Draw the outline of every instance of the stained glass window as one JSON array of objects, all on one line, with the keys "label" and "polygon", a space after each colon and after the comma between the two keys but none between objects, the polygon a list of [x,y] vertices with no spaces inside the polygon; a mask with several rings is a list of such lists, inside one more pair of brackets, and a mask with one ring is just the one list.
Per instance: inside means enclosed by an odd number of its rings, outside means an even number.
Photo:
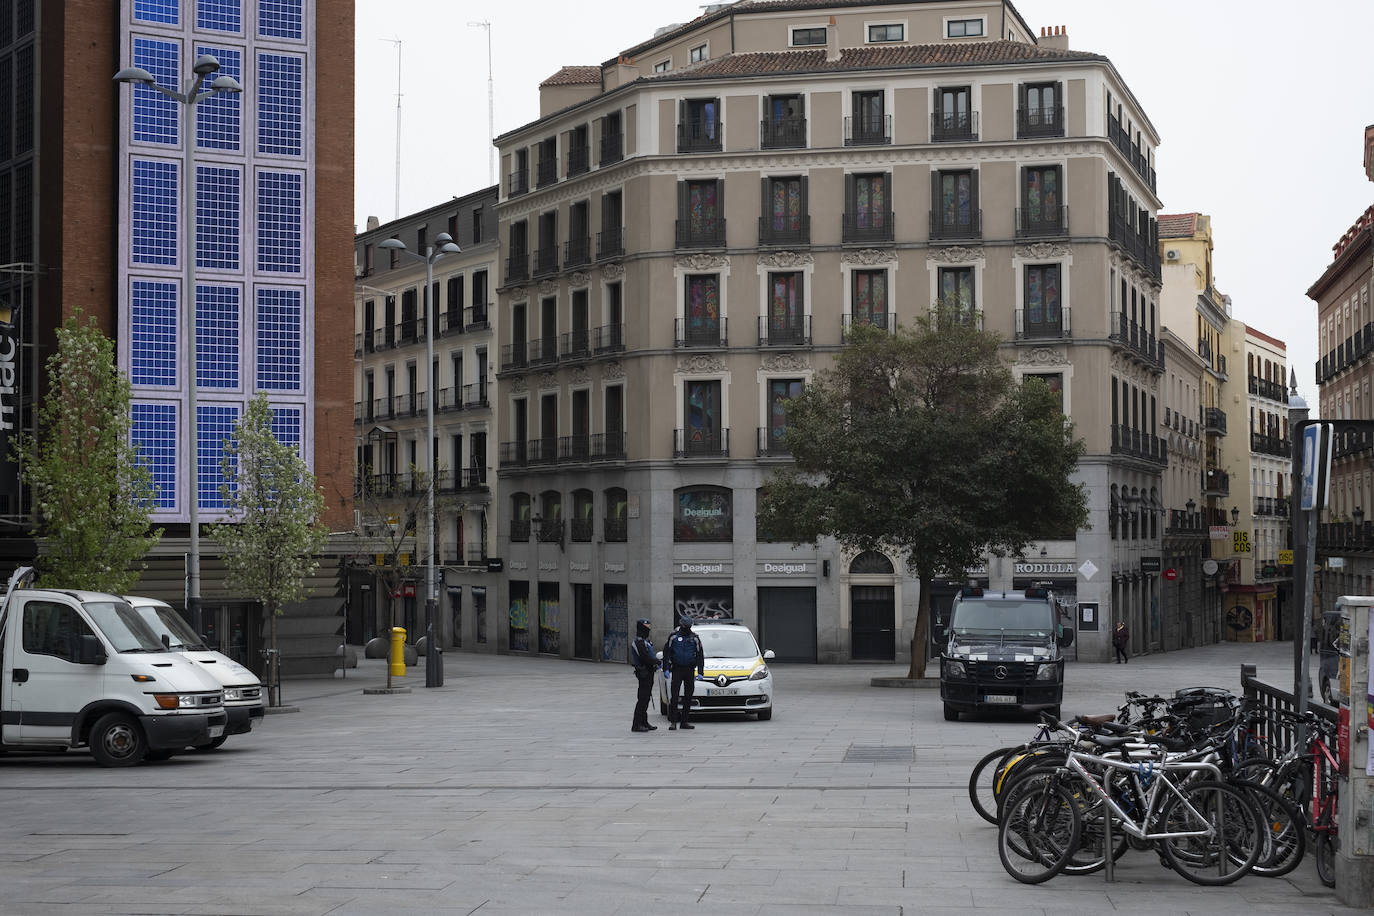
[{"label": "stained glass window", "polygon": [[799,231],[803,225],[803,206],[802,179],[798,178],[771,179],[770,220],[774,231]]},{"label": "stained glass window", "polygon": [[1027,330],[1059,329],[1061,321],[1060,265],[1055,264],[1030,266],[1026,268],[1026,278],[1025,301]]},{"label": "stained glass window", "polygon": [[871,324],[883,328],[887,328],[887,270],[864,270],[853,272],[853,292],[852,315],[855,324]]},{"label": "stained glass window", "polygon": [[941,268],[939,276],[940,284],[940,300],[951,315],[967,316],[971,315],[974,305],[973,269],[969,267],[961,268]]},{"label": "stained glass window", "polygon": [[873,175],[854,175],[855,226],[860,229],[879,229],[885,225],[888,210],[887,189],[887,177],[884,173]]},{"label": "stained glass window", "polygon": [[1059,216],[1059,167],[1027,168],[1025,175],[1024,207],[1027,220],[1032,224],[1056,221]]},{"label": "stained glass window", "polygon": [[768,382],[768,409],[769,447],[774,450],[785,450],[785,435],[787,427],[786,416],[786,402],[801,395],[804,383],[799,379],[773,379]]},{"label": "stained glass window", "polygon": [[768,327],[770,339],[781,336],[800,327],[804,309],[802,289],[802,274],[798,272],[770,273],[769,280]]},{"label": "stained glass window", "polygon": [[691,380],[686,383],[684,413],[687,451],[717,451],[720,447],[721,419],[721,383],[717,380]]},{"label": "stained glass window", "polygon": [[719,215],[718,185],[716,181],[688,181],[687,197],[688,217],[693,235],[714,231]]},{"label": "stained glass window", "polygon": [[704,275],[687,275],[686,280],[686,328],[688,341],[716,343],[719,339],[720,320],[719,277],[715,273]]},{"label": "stained glass window", "polygon": [[942,172],[940,178],[941,197],[940,204],[943,226],[970,226],[972,218],[972,172]]}]

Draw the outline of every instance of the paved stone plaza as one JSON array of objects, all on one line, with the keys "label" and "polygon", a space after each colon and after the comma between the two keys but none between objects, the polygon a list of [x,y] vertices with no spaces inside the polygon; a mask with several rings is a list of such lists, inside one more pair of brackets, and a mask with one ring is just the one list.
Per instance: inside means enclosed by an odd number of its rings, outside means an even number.
[{"label": "paved stone plaza", "polygon": [[[0,758],[0,912],[7,914],[490,914],[950,914],[987,913],[1309,914],[1348,912],[1318,880],[1310,858],[1287,879],[1246,878],[1229,888],[1199,888],[1161,867],[1154,853],[1128,852],[1110,886],[1102,875],[1058,878],[1034,888],[1007,877],[996,856],[996,830],[973,813],[965,791],[971,766],[986,750],[1031,736],[1029,719],[945,723],[936,690],[872,688],[871,677],[905,673],[894,666],[775,666],[778,697],[772,722],[703,717],[694,731],[629,732],[635,680],[624,666],[450,653],[442,688],[425,689],[423,667],[410,670],[410,695],[362,695],[386,680],[381,661],[365,659],[343,679],[286,682],[284,700],[300,712],[269,716],[256,734],[231,738],[221,750],[125,770],[99,769],[87,754]],[[1239,665],[1253,662],[1267,681],[1291,684],[1291,643],[1219,646],[1137,658],[1128,665],[1069,663],[1064,713],[1111,711],[1127,689],[1162,691],[1203,684],[1239,689]]]}]

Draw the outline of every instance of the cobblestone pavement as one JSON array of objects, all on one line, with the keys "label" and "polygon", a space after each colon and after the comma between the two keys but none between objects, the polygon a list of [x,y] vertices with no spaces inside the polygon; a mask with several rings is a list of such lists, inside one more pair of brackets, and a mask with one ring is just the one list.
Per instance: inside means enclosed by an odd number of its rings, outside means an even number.
[{"label": "cobblestone pavement", "polygon": [[[483,914],[943,914],[996,913],[1303,914],[1347,912],[1318,880],[1310,860],[1286,879],[1248,877],[1228,888],[1201,888],[1162,868],[1153,853],[1127,853],[1112,885],[1100,874],[1023,887],[1004,873],[996,854],[996,830],[974,814],[965,791],[971,765],[990,748],[1024,740],[1034,729],[1025,717],[945,723],[936,690],[873,688],[871,677],[906,673],[894,666],[775,666],[778,700],[772,722],[702,716],[695,731],[630,732],[634,677],[619,665],[448,653],[444,687],[425,689],[423,668],[410,669],[411,694],[363,695],[386,680],[382,661],[365,659],[343,679],[285,682],[285,700],[300,712],[269,716],[253,735],[232,737],[221,750],[123,770],[101,769],[85,754],[0,757],[0,914]],[[1239,688],[1239,666],[1251,662],[1273,684],[1291,683],[1291,643],[1218,646],[1135,658],[1127,665],[1069,663],[1064,713],[1111,711],[1127,688],[1161,692],[1198,684]]]}]

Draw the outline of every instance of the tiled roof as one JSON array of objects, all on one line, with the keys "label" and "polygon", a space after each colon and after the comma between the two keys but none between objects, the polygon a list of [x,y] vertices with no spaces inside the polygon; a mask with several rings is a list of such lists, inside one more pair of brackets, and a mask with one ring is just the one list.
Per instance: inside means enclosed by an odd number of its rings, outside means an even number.
[{"label": "tiled roof", "polygon": [[547,86],[596,84],[601,83],[601,66],[595,66],[572,65],[563,67],[553,75],[540,83],[540,88]]},{"label": "tiled roof", "polygon": [[1157,219],[1158,229],[1159,238],[1192,238],[1196,232],[1197,212],[1181,214],[1160,214]]},{"label": "tiled roof", "polygon": [[873,69],[893,69],[1074,60],[1107,60],[1103,56],[1092,53],[1050,49],[1024,43],[1000,40],[952,44],[890,45],[841,49],[839,60],[826,60],[827,51],[823,48],[816,49],[730,54],[691,67],[640,78],[645,80],[667,81],[737,77],[787,73],[805,73]]}]

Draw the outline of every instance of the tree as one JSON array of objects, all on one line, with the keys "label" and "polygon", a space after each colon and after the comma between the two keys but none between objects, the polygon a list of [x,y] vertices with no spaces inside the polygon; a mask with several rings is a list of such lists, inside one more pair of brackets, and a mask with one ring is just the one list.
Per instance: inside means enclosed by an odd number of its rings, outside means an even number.
[{"label": "tree", "polygon": [[329,534],[319,520],[325,508],[324,496],[317,489],[316,480],[296,446],[279,441],[272,429],[273,413],[264,394],[250,399],[221,458],[224,481],[219,488],[227,506],[227,523],[214,526],[212,536],[221,544],[227,569],[227,586],[264,604],[269,623],[269,680],[272,706],[279,705],[279,661],[276,620],[285,604],[302,599],[305,593],[305,579],[318,568],[318,556]]},{"label": "tree", "polygon": [[163,530],[150,530],[150,515],[157,496],[151,471],[131,439],[131,381],[116,368],[113,343],[91,317],[83,326],[79,309],[57,332],[57,350],[47,362],[50,392],[38,411],[38,436],[18,441],[15,451],[33,495],[37,534],[46,540],[46,549],[38,559],[39,585],[119,593],[131,592],[146,565],[139,561],[159,542]]},{"label": "tree", "polygon": [[786,410],[787,444],[796,463],[771,477],[759,505],[759,525],[777,539],[810,544],[827,535],[853,551],[896,549],[921,586],[908,678],[924,676],[932,581],[938,574],[957,575],[979,563],[984,553],[1020,556],[1031,540],[1067,535],[1087,522],[1085,488],[1070,481],[1083,450],[1053,393],[1037,379],[1018,386],[998,356],[999,338],[941,310],[937,319],[918,319],[915,327],[892,333],[866,326],[855,327],[851,345]]}]

